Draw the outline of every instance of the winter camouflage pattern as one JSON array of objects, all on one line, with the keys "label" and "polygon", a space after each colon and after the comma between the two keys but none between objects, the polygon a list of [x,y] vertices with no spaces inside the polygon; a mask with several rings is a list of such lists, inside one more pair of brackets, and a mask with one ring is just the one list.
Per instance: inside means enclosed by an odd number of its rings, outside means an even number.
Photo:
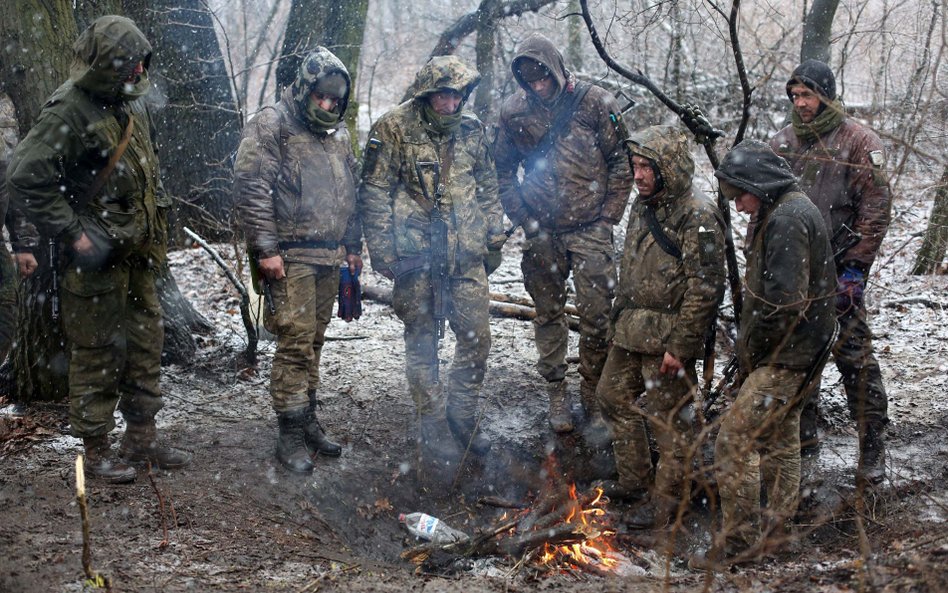
[{"label": "winter camouflage pattern", "polygon": [[[124,67],[130,60],[147,59],[148,42],[130,20],[120,17],[100,17],[81,35],[75,46],[76,58],[70,79],[51,95],[33,127],[14,152],[8,172],[9,197],[45,237],[56,237],[63,252],[61,278],[61,311],[64,330],[70,344],[70,423],[76,437],[103,436],[114,427],[113,413],[117,402],[124,415],[144,421],[153,417],[162,405],[159,389],[160,354],[163,337],[160,306],[155,291],[154,266],[161,264],[166,256],[168,199],[162,194],[150,115],[141,99],[125,101],[143,92],[142,81],[116,90],[117,70],[107,70],[108,63]],[[102,169],[119,143],[129,117],[135,120],[130,144],[98,195],[86,196],[96,172]],[[74,253],[70,246],[84,234],[94,243],[93,256]]]},{"label": "winter camouflage pattern", "polygon": [[448,387],[448,400],[458,411],[473,416],[490,346],[487,287],[484,259],[488,248],[504,245],[503,213],[498,197],[494,164],[482,123],[472,114],[465,111],[458,129],[449,135],[439,134],[425,122],[423,111],[427,95],[443,87],[469,94],[478,78],[476,72],[451,55],[432,59],[417,75],[413,98],[395,108],[374,123],[366,149],[359,206],[373,267],[384,272],[401,260],[420,261],[423,267],[396,277],[393,299],[396,313],[405,325],[406,365],[409,389],[420,413],[438,414],[441,406],[433,380],[437,373],[437,324],[432,316],[432,296],[428,271],[430,252],[428,232],[430,206],[420,183],[427,183],[429,195],[433,195],[435,178],[418,179],[417,162],[443,162],[442,154],[453,147],[453,158],[448,177],[441,180],[444,186],[442,213],[448,225],[449,304],[446,316],[458,340]]},{"label": "winter camouflage pattern", "polygon": [[[694,166],[686,136],[673,126],[652,126],[633,135],[627,145],[630,153],[655,162],[665,185],[652,196],[638,198],[632,207],[621,265],[619,285],[613,309],[614,339],[597,391],[605,417],[613,427],[613,444],[620,483],[633,490],[650,487],[651,456],[646,422],[658,445],[661,458],[655,470],[653,500],[662,508],[688,490],[684,480],[686,450],[693,439],[687,415],[696,381],[695,360],[703,355],[704,339],[712,324],[724,290],[723,223],[716,205],[706,197],[696,195],[691,188]],[[665,252],[647,227],[644,209],[653,208],[666,236],[681,252],[680,260]],[[684,373],[681,377],[660,374],[662,358],[667,351],[684,364]],[[636,410],[636,399],[644,392],[646,417]]]},{"label": "winter camouflage pattern", "polygon": [[[235,162],[235,207],[252,255],[259,259],[282,255],[286,278],[269,281],[276,312],[265,311],[265,327],[278,337],[272,368],[270,390],[277,413],[301,411],[309,406],[308,393],[318,388],[320,356],[338,285],[338,266],[342,261],[341,245],[349,253],[361,252],[361,230],[356,210],[356,163],[347,129],[342,122],[327,130],[314,131],[308,126],[303,113],[312,87],[325,75],[339,73],[348,81],[349,76],[341,61],[324,48],[318,48],[303,60],[297,80],[284,91],[278,105],[263,110],[245,126]],[[340,101],[341,113],[348,99],[348,92]]]}]

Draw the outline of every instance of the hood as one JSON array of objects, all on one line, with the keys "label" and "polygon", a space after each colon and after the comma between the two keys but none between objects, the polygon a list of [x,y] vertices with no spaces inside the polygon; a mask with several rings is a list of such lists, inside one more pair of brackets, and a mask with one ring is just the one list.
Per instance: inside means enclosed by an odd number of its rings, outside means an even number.
[{"label": "hood", "polygon": [[[74,45],[74,57],[70,72],[70,80],[77,86],[95,95],[110,100],[131,100],[146,94],[151,85],[147,75],[153,48],[131,19],[114,15],[108,15],[97,19],[81,33]],[[132,83],[125,82],[139,61],[144,63],[145,71]]]},{"label": "hood", "polygon": [[657,202],[667,195],[676,196],[684,195],[691,187],[695,168],[695,164],[691,154],[688,139],[684,132],[673,126],[652,126],[634,133],[625,143],[630,156],[638,156],[646,158],[656,164],[663,180],[663,188],[655,195],[645,199],[649,202]]},{"label": "hood", "polygon": [[453,90],[461,94],[463,104],[480,81],[480,74],[454,55],[432,57],[417,74],[411,88],[413,93],[412,97],[416,100],[424,99],[429,95],[443,89]]},{"label": "hood", "polygon": [[341,74],[345,80],[347,88],[344,95],[339,101],[339,115],[345,115],[352,88],[350,75],[342,61],[325,47],[318,46],[302,60],[296,78],[289,88],[289,94],[300,114],[305,114],[309,96],[314,87],[324,78],[332,74]]},{"label": "hood", "polygon": [[553,76],[558,87],[556,93],[550,103],[554,103],[561,95],[563,91],[572,81],[572,76],[566,68],[562,54],[548,38],[540,34],[532,34],[523,41],[518,47],[514,58],[511,63],[511,69],[515,78],[520,86],[526,91],[529,97],[536,97],[529,85],[519,75],[518,61],[525,58],[532,59],[546,67]]},{"label": "hood", "polygon": [[715,173],[717,178],[754,195],[766,204],[771,205],[782,195],[796,188],[797,180],[786,160],[775,153],[768,144],[757,140],[744,140],[728,152]]}]

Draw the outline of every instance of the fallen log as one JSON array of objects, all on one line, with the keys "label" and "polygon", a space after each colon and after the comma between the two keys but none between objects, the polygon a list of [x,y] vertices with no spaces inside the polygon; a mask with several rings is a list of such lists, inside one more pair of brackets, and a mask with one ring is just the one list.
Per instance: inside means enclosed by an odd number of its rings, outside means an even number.
[{"label": "fallen log", "polygon": [[[490,292],[489,295],[490,300],[500,303],[510,303],[524,306],[535,309],[535,303],[531,298],[505,294],[506,293]],[[564,307],[564,312],[568,315],[578,317],[579,313],[577,307],[571,304],[566,304]]]},{"label": "fallen log", "polygon": [[[499,317],[511,318],[531,321],[536,318],[536,310],[531,306],[510,302],[499,302],[492,299],[489,304],[489,314]],[[374,285],[362,285],[363,298],[388,305],[392,305],[392,290],[386,287]],[[579,319],[567,313],[566,317],[569,328],[574,331],[579,331]],[[568,305],[571,309],[575,311],[575,307]]]}]

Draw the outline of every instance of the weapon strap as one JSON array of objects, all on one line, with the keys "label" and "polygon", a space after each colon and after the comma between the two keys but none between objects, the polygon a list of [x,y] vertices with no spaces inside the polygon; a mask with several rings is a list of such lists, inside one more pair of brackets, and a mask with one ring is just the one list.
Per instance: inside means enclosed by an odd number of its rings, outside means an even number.
[{"label": "weapon strap", "polygon": [[128,121],[119,144],[111,156],[107,164],[95,177],[92,184],[85,194],[83,203],[88,204],[101,190],[129,145],[134,129],[134,114],[128,113]]},{"label": "weapon strap", "polygon": [[651,206],[646,205],[644,209],[644,218],[651,234],[662,250],[673,257],[678,260],[682,260],[682,254],[680,248],[667,236],[658,220],[654,208]]},{"label": "weapon strap", "polygon": [[568,93],[569,100],[562,105],[550,127],[530,154],[524,160],[524,169],[526,174],[530,174],[534,169],[539,159],[547,155],[557,140],[564,131],[580,103],[592,85],[582,82],[577,82],[572,93]]},{"label": "weapon strap", "polygon": [[443,197],[441,190],[445,187],[445,183],[450,182],[450,171],[453,163],[454,157],[456,139],[456,135],[452,135],[448,143],[445,145],[443,154],[440,155],[441,166],[439,171],[438,186],[435,193],[437,202]]}]

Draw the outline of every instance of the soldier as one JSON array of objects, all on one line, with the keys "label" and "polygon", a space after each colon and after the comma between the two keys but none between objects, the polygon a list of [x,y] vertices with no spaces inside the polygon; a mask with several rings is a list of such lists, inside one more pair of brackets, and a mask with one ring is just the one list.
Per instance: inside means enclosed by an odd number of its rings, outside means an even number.
[{"label": "soldier", "polygon": [[[561,53],[543,35],[533,35],[522,42],[510,67],[522,90],[507,98],[502,106],[495,151],[502,204],[514,225],[522,225],[526,238],[521,266],[526,287],[535,302],[537,314],[534,324],[539,373],[548,381],[550,427],[557,433],[571,432],[573,426],[565,380],[568,327],[564,312],[567,278],[572,271],[580,319],[579,370],[582,377],[580,392],[587,419],[597,419],[596,387],[606,359],[609,315],[616,279],[612,228],[621,219],[631,190],[629,163],[621,144],[626,134],[615,99],[601,87],[579,82],[565,67]],[[523,181],[518,181],[518,169],[523,166]]]},{"label": "soldier", "polygon": [[[385,114],[372,128],[366,149],[362,184],[358,198],[373,268],[387,278],[394,279],[393,308],[404,324],[407,385],[420,417],[421,444],[429,448],[443,423],[445,412],[438,375],[439,324],[447,317],[457,341],[446,392],[448,427],[461,446],[483,455],[491,445],[478,428],[478,399],[490,346],[487,275],[499,264],[499,252],[506,240],[493,160],[482,123],[462,106],[480,79],[477,72],[452,55],[432,58],[416,75],[412,98]],[[491,266],[485,270],[485,259],[490,253]]]},{"label": "soldier", "polygon": [[[619,480],[609,491],[612,496],[634,501],[646,498],[651,489],[650,500],[626,518],[631,528],[644,528],[665,525],[673,515],[677,498],[688,497],[689,484],[684,480],[687,449],[692,440],[690,415],[697,379],[694,362],[703,355],[705,339],[724,291],[723,243],[723,219],[712,200],[694,194],[692,187],[694,165],[684,133],[670,126],[654,126],[632,135],[627,142],[638,196],[632,207],[620,269],[620,280],[612,313],[614,338],[596,391],[605,417],[613,431],[613,443]],[[651,459],[646,420],[659,448],[659,462],[651,485]],[[644,392],[646,417],[635,401]]]},{"label": "soldier", "polygon": [[[80,36],[74,46],[75,55],[68,80],[48,99],[33,128],[16,148],[7,175],[12,205],[21,209],[43,236],[58,241],[61,279],[60,303],[64,331],[70,345],[69,386],[71,431],[85,443],[87,475],[115,483],[134,481],[136,470],[125,462],[148,462],[165,469],[181,467],[190,462],[191,454],[164,444],[157,437],[155,416],[162,406],[159,378],[163,331],[154,271],[165,261],[167,246],[167,210],[170,204],[161,187],[152,119],[142,98],[151,86],[147,73],[153,49],[139,29],[127,18],[109,15],[95,20]],[[111,451],[108,435],[115,425],[113,414],[117,404],[127,423],[119,458]]]},{"label": "soldier", "polygon": [[8,194],[5,181],[5,176],[8,163],[3,158],[0,162],[0,221],[4,221],[10,236],[10,241],[14,251],[12,259],[5,243],[0,237],[0,364],[6,357],[14,340],[17,307],[16,296],[16,276],[18,272],[22,279],[29,277],[36,269],[38,265],[32,250],[38,247],[35,231],[23,218],[21,214],[14,210],[8,209]]},{"label": "soldier", "polygon": [[345,248],[345,261],[352,275],[361,271],[361,231],[356,213],[356,162],[343,118],[351,91],[351,79],[343,63],[327,49],[320,46],[302,60],[295,82],[284,90],[278,103],[255,116],[245,127],[235,161],[235,204],[249,247],[251,260],[269,293],[264,326],[278,337],[272,366],[270,391],[280,427],[276,457],[288,470],[304,474],[313,471],[313,455],[340,456],[342,448],[326,436],[316,416],[320,356],[337,289],[341,247]]},{"label": "soldier", "polygon": [[726,197],[735,200],[737,210],[752,215],[758,223],[747,251],[744,300],[737,350],[743,382],[737,397],[725,413],[715,445],[716,473],[723,517],[723,562],[753,559],[762,535],[760,500],[761,478],[767,489],[767,528],[779,529],[796,509],[800,477],[799,421],[805,393],[811,390],[828,357],[836,326],[833,309],[835,272],[830,244],[820,212],[801,190],[788,164],[764,143],[747,139],[729,151],[715,174]]},{"label": "soldier", "polygon": [[[886,394],[879,365],[874,355],[863,297],[867,278],[890,222],[891,198],[884,167],[885,158],[881,141],[873,131],[846,116],[842,103],[837,97],[835,77],[827,65],[816,60],[807,60],[795,69],[785,87],[793,105],[792,124],[779,131],[770,142],[771,147],[789,162],[803,189],[820,210],[831,236],[838,271],[836,310],[841,332],[832,352],[843,381],[850,412],[857,424],[859,439],[858,476],[876,484],[884,478],[884,450],[883,433],[888,420]],[[817,446],[818,388],[805,407],[801,424],[801,437],[810,453],[816,453]]]}]

